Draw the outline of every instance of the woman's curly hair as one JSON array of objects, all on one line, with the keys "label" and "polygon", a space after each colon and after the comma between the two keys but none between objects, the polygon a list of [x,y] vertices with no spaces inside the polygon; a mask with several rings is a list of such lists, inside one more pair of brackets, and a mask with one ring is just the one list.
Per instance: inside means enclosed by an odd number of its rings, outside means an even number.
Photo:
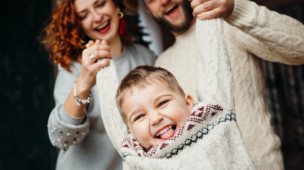
[{"label": "woman's curly hair", "polygon": [[[48,26],[44,28],[43,33],[42,44],[44,44],[45,48],[49,50],[51,56],[51,60],[56,64],[60,64],[64,69],[70,71],[69,65],[73,61],[81,61],[81,56],[80,58],[82,52],[85,48],[85,44],[80,43],[83,36],[87,37],[84,33],[81,27],[80,20],[74,5],[75,0],[62,0],[61,4],[58,7],[52,16],[52,20]],[[124,7],[123,3],[119,0],[112,0],[122,11]]]}]

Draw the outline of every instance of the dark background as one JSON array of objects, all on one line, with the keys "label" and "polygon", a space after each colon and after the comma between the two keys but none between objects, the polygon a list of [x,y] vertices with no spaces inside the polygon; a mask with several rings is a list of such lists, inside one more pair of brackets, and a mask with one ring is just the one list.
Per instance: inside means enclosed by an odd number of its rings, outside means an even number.
[{"label": "dark background", "polygon": [[[51,170],[55,169],[57,150],[51,146],[49,141],[46,127],[49,114],[54,106],[53,94],[54,78],[54,67],[49,61],[48,54],[38,42],[38,37],[47,20],[51,16],[52,6],[54,3],[50,0],[21,0],[9,1],[0,1],[0,21],[1,25],[0,30],[0,104],[1,108],[0,129],[0,170],[15,170],[19,169],[26,170]],[[304,70],[303,66],[288,66],[264,61],[263,63],[267,90],[266,97],[272,116],[272,122],[276,132],[280,137],[282,141],[282,148],[286,170],[291,170],[304,169]],[[272,9],[295,18],[303,23],[304,21],[304,0],[255,0],[260,4],[266,5]],[[164,34],[164,44],[167,48],[175,40],[170,34]],[[164,33],[168,33],[164,29]]]}]

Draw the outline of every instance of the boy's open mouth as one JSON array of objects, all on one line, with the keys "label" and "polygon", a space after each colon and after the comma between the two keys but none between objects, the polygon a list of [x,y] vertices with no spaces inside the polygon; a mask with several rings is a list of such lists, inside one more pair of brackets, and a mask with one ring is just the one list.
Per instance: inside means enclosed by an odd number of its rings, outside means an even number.
[{"label": "boy's open mouth", "polygon": [[175,133],[176,125],[170,125],[157,132],[154,138],[166,140],[172,137]]}]

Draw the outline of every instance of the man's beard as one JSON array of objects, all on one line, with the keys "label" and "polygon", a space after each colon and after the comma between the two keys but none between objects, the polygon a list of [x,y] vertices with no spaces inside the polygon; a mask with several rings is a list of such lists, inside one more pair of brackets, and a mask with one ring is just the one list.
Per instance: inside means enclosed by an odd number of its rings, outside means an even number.
[{"label": "man's beard", "polygon": [[[168,29],[173,32],[182,32],[188,29],[190,26],[193,19],[193,14],[192,16],[193,9],[192,9],[189,1],[187,0],[182,0],[182,2],[178,3],[177,3],[181,8],[184,12],[184,17],[185,17],[184,21],[180,24],[179,25],[175,25],[171,24],[168,20],[166,20],[163,15],[163,17],[155,17],[153,14],[152,16],[155,21],[161,26]],[[170,5],[169,3],[168,5]]]}]

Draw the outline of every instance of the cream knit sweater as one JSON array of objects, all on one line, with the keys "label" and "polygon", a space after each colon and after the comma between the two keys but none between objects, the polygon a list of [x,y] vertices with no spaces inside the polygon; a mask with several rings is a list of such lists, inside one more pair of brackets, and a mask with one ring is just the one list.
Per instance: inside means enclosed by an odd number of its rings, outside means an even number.
[{"label": "cream knit sweater", "polygon": [[234,109],[233,81],[228,54],[224,40],[223,31],[223,20],[220,18],[210,20],[197,20],[197,44],[198,48],[197,79],[197,92],[200,102],[193,107],[191,114],[185,123],[174,135],[174,136],[158,145],[154,146],[146,152],[137,140],[132,134],[127,135],[125,126],[115,104],[114,98],[118,84],[118,80],[115,71],[115,66],[112,61],[110,66],[100,70],[97,75],[97,85],[101,110],[101,114],[104,121],[105,127],[114,145],[118,151],[124,158],[124,170],[136,170],[170,170],[210,169],[227,170],[236,169],[240,170],[245,169],[255,170],[254,165],[243,142],[240,131],[236,123]]},{"label": "cream knit sweater", "polygon": [[[274,170],[284,169],[282,154],[280,150],[280,140],[273,130],[270,123],[270,114],[265,99],[265,85],[261,62],[261,58],[270,61],[296,65],[304,63],[304,26],[299,22],[287,16],[270,11],[266,8],[257,5],[253,2],[245,0],[235,0],[235,5],[233,13],[225,19],[224,28],[225,38],[230,58],[233,77],[235,97],[235,106],[238,124],[240,128],[246,146],[257,169]],[[176,38],[176,42],[162,54],[157,58],[156,65],[167,69],[175,76],[186,93],[190,94],[196,98],[195,83],[196,85],[196,72],[197,54],[195,30],[195,26],[192,26],[188,31]]]}]

